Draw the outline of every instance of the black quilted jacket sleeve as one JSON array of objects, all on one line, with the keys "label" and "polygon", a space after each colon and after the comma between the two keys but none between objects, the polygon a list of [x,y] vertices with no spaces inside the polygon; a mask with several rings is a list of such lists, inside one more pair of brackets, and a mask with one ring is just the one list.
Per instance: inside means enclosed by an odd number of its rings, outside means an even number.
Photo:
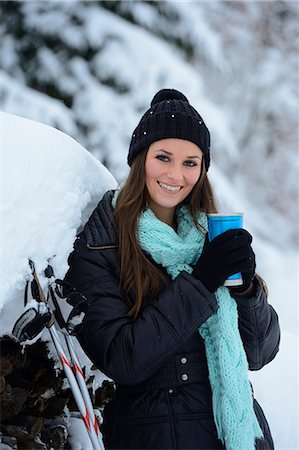
[{"label": "black quilted jacket sleeve", "polygon": [[150,304],[146,306],[138,318],[134,322],[128,315],[129,308],[123,297],[119,288],[119,279],[114,261],[118,252],[114,249],[108,249],[96,251],[88,249],[82,239],[78,239],[75,248],[69,259],[70,267],[65,279],[72,284],[87,297],[89,304],[89,309],[78,333],[78,338],[84,350],[89,357],[100,370],[120,384],[131,385],[140,383],[159,370],[184,342],[194,334],[198,328],[217,308],[217,303],[213,294],[209,292],[202,283],[184,271],[174,280],[170,282]]},{"label": "black quilted jacket sleeve", "polygon": [[241,336],[247,357],[250,370],[259,370],[273,359],[279,350],[280,336],[280,329],[277,314],[272,306],[268,302],[264,289],[257,279],[253,280],[255,285],[254,294],[250,298],[234,297],[237,303],[239,318],[239,327]]}]

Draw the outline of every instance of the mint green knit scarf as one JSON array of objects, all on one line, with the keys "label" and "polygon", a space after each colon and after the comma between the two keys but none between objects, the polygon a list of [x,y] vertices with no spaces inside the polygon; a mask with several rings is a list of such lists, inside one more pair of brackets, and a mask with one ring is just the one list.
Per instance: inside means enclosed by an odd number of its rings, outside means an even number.
[{"label": "mint green knit scarf", "polygon": [[[209,376],[212,392],[214,418],[219,438],[228,450],[255,450],[255,439],[263,436],[253,408],[253,398],[248,376],[248,364],[238,328],[238,314],[235,300],[231,297],[227,288],[221,286],[215,294],[219,306],[217,312],[208,318],[204,324],[200,326],[199,332],[204,340],[209,371]],[[176,216],[178,225],[177,232],[167,224],[159,220],[149,208],[140,215],[137,231],[137,238],[142,249],[152,257],[154,261],[166,268],[169,275],[174,279],[183,271],[192,273],[191,265],[196,263],[202,251],[206,234],[198,230],[194,223],[188,206],[177,207]],[[207,220],[205,212],[201,212],[198,217],[198,223],[207,231]]]}]

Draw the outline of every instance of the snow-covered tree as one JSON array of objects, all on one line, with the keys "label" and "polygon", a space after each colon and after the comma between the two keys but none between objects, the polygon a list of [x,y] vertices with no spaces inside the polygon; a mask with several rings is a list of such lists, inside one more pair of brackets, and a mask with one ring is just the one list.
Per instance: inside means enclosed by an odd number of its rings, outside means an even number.
[{"label": "snow-covered tree", "polygon": [[229,177],[232,187],[245,195],[253,208],[258,210],[265,223],[271,221],[273,228],[270,238],[280,244],[298,243],[298,182],[298,65],[298,3],[290,1],[260,2],[207,2],[103,1],[97,2],[61,1],[2,1],[0,7],[0,109],[51,124],[71,135],[87,148],[120,180],[127,174],[126,155],[131,132],[155,91],[166,86],[181,89],[204,116],[212,133],[213,144],[212,151],[213,160],[223,175]]}]

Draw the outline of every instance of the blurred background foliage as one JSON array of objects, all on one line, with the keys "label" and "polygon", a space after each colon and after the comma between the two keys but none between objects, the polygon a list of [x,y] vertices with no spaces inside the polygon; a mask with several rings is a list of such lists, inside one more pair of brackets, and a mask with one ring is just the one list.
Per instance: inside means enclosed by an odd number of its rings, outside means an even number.
[{"label": "blurred background foliage", "polygon": [[0,2],[0,109],[54,126],[72,136],[98,158],[119,181],[127,175],[126,155],[131,134],[141,115],[149,106],[151,98],[158,89],[168,87],[182,90],[204,118],[212,134],[212,161],[211,178],[223,204],[233,208],[236,194],[240,199],[245,211],[253,211],[259,219],[254,225],[261,236],[285,248],[298,243],[298,124],[299,38],[298,33],[299,3],[292,1],[198,1],[192,2],[154,1],[4,1]]}]

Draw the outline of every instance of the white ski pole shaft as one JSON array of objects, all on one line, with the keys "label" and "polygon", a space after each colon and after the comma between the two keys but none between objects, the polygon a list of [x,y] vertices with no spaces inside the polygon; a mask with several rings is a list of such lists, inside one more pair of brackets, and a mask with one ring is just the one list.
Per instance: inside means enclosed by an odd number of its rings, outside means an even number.
[{"label": "white ski pole shaft", "polygon": [[60,342],[60,339],[53,324],[49,329],[50,334],[63,367],[65,373],[70,385],[72,392],[86,428],[88,432],[91,442],[93,446],[94,450],[102,450],[97,436],[94,428],[91,423],[91,419],[89,414],[88,409],[85,403],[76,379],[74,375],[70,364],[67,358]]},{"label": "white ski pole shaft", "polygon": [[73,366],[73,370],[74,372],[79,386],[86,405],[88,410],[89,415],[92,421],[92,424],[98,437],[99,443],[102,450],[105,450],[104,447],[101,434],[97,420],[87,386],[86,385],[84,374],[81,368],[72,340],[71,336],[65,334],[65,338],[71,358]]}]

